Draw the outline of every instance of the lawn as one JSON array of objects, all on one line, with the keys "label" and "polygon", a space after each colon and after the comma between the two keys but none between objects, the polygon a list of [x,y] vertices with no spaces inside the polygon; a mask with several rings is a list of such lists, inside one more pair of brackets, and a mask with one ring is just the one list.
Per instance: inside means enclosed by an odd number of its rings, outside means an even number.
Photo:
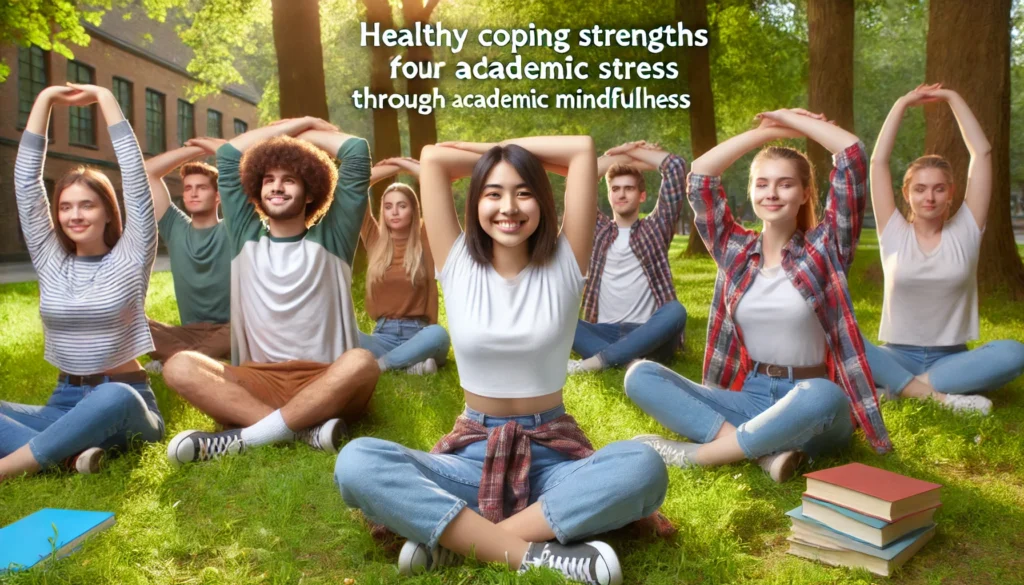
[{"label": "lawn", "polygon": [[[546,572],[519,578],[498,568],[473,564],[402,581],[396,574],[396,552],[377,545],[359,513],[346,508],[331,478],[335,458],[302,445],[263,448],[239,457],[175,469],[166,461],[166,440],[115,458],[96,476],[50,473],[0,483],[0,526],[41,508],[53,506],[115,511],[118,524],[66,559],[41,570],[0,578],[5,583],[351,583],[366,585],[381,583],[559,583],[561,578]],[[874,454],[860,435],[844,453],[813,463],[818,468],[856,460],[945,485],[937,535],[894,579],[906,584],[1024,583],[1024,378],[994,394],[993,416],[957,416],[933,405],[910,401],[884,403],[883,410],[896,450],[885,457]],[[670,488],[663,510],[680,529],[670,541],[624,532],[608,536],[623,562],[626,583],[664,584],[675,583],[855,584],[887,582],[866,572],[826,567],[785,554],[788,525],[784,512],[799,503],[803,479],[776,486],[757,466],[745,463],[714,469],[670,470]],[[353,432],[392,440],[425,450],[450,428],[463,403],[454,366],[427,378],[391,373],[382,376],[369,414]],[[43,342],[35,282],[0,286],[0,398],[42,404],[52,390],[56,370],[42,360]],[[566,404],[597,446],[661,428],[628,402],[622,391],[622,370],[571,378],[565,389]],[[671,251],[677,290],[689,313],[686,347],[672,367],[691,378],[699,378],[715,270],[711,260],[680,258],[686,239],[680,236]],[[877,333],[882,290],[875,234],[866,232],[850,277],[858,318],[870,338]],[[1024,340],[1024,310],[994,294],[981,300],[981,338]],[[185,404],[157,376],[153,385],[167,424],[167,438],[187,428],[211,429],[212,421]],[[154,274],[147,303],[150,316],[170,323],[178,320],[169,272]],[[371,326],[367,316],[360,314],[364,330]]]}]

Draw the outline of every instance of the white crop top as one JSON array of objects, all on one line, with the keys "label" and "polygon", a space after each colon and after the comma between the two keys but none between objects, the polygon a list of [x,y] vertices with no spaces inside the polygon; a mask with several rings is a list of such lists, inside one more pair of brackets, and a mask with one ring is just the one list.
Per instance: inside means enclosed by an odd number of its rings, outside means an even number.
[{"label": "white crop top", "polygon": [[752,361],[784,366],[805,367],[824,364],[826,346],[825,333],[815,314],[804,298],[790,281],[781,265],[758,273],[736,307],[734,319],[741,331],[744,345]]},{"label": "white crop top", "polygon": [[505,279],[489,264],[478,264],[469,254],[463,234],[453,244],[439,276],[456,363],[463,389],[478,395],[495,398],[525,398],[542,396],[561,390],[566,380],[568,360],[576,328],[584,281],[570,245],[564,237],[559,238],[554,257],[545,265],[529,265],[513,279]]}]

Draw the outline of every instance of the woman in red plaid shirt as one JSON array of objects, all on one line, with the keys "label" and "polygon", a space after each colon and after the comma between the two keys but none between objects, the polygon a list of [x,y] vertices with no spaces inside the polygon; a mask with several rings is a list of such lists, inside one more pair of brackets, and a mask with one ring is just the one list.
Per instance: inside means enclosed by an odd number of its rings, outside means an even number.
[{"label": "woman in red plaid shirt", "polygon": [[[718,465],[745,459],[757,460],[776,482],[790,478],[805,454],[814,455],[840,448],[848,442],[858,423],[875,449],[883,453],[891,448],[879,410],[845,279],[859,235],[866,197],[866,154],[858,137],[803,109],[763,112],[759,127],[727,140],[693,162],[687,192],[695,214],[697,229],[719,267],[709,322],[703,386],[658,364],[644,361],[633,365],[626,374],[625,389],[630,398],[669,429],[696,442],[688,443],[648,434],[635,438],[657,449],[669,466]],[[744,154],[775,139],[806,137],[829,149],[835,155],[830,188],[821,222],[816,213],[817,194],[811,164],[802,152],[779,146],[763,147],[751,165],[749,189],[754,212],[764,223],[760,233],[744,228],[731,214],[719,175]]]}]

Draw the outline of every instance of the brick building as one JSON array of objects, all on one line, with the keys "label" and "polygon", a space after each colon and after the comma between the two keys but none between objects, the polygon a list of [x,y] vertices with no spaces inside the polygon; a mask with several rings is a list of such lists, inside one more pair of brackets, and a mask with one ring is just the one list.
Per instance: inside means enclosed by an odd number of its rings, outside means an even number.
[{"label": "brick building", "polygon": [[[0,85],[0,262],[28,259],[18,219],[13,183],[13,169],[19,140],[35,97],[42,88],[71,81],[95,84],[112,89],[137,136],[143,151],[147,156],[178,147],[186,138],[208,135],[229,138],[257,126],[259,94],[250,86],[233,86],[193,103],[187,102],[187,89],[192,80],[185,68],[192,56],[191,50],[179,41],[172,24],[158,24],[139,15],[126,21],[118,11],[107,14],[100,27],[85,25],[93,39],[88,47],[73,47],[74,60],[34,47],[0,46],[0,55],[12,69],[7,81]],[[50,122],[50,141],[44,174],[51,196],[53,184],[70,168],[83,164],[97,167],[109,177],[120,194],[120,175],[106,128],[97,106],[83,108],[54,107]],[[180,205],[181,182],[176,175],[169,175],[166,182]]]}]

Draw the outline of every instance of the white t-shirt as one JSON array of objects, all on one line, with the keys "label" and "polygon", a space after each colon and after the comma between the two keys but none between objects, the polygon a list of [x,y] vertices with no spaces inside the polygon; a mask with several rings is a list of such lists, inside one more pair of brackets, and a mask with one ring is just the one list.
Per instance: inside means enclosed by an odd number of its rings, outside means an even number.
[{"label": "white t-shirt", "polygon": [[598,302],[598,323],[646,323],[656,310],[656,302],[640,261],[630,247],[630,227],[619,227],[617,236],[608,251],[601,280]]},{"label": "white t-shirt", "polygon": [[457,368],[464,389],[478,395],[496,398],[522,398],[542,396],[561,390],[566,380],[567,364],[576,328],[584,281],[570,245],[564,237],[560,237],[554,257],[545,265],[530,264],[512,279],[505,279],[489,264],[478,264],[469,254],[463,234],[453,244],[439,276]]},{"label": "white t-shirt", "polygon": [[922,346],[942,346],[959,345],[978,338],[977,280],[976,275],[982,232],[967,205],[962,205],[958,211],[944,226],[938,246],[928,253],[921,251],[912,225],[898,212],[893,213],[879,239],[884,277],[884,294],[879,339],[888,343]]},{"label": "white t-shirt", "polygon": [[806,367],[824,364],[826,346],[825,333],[817,317],[808,303],[791,282],[781,267],[777,266],[757,273],[753,282],[741,299],[735,311],[734,319],[740,329],[745,348],[753,361],[783,366]]}]

